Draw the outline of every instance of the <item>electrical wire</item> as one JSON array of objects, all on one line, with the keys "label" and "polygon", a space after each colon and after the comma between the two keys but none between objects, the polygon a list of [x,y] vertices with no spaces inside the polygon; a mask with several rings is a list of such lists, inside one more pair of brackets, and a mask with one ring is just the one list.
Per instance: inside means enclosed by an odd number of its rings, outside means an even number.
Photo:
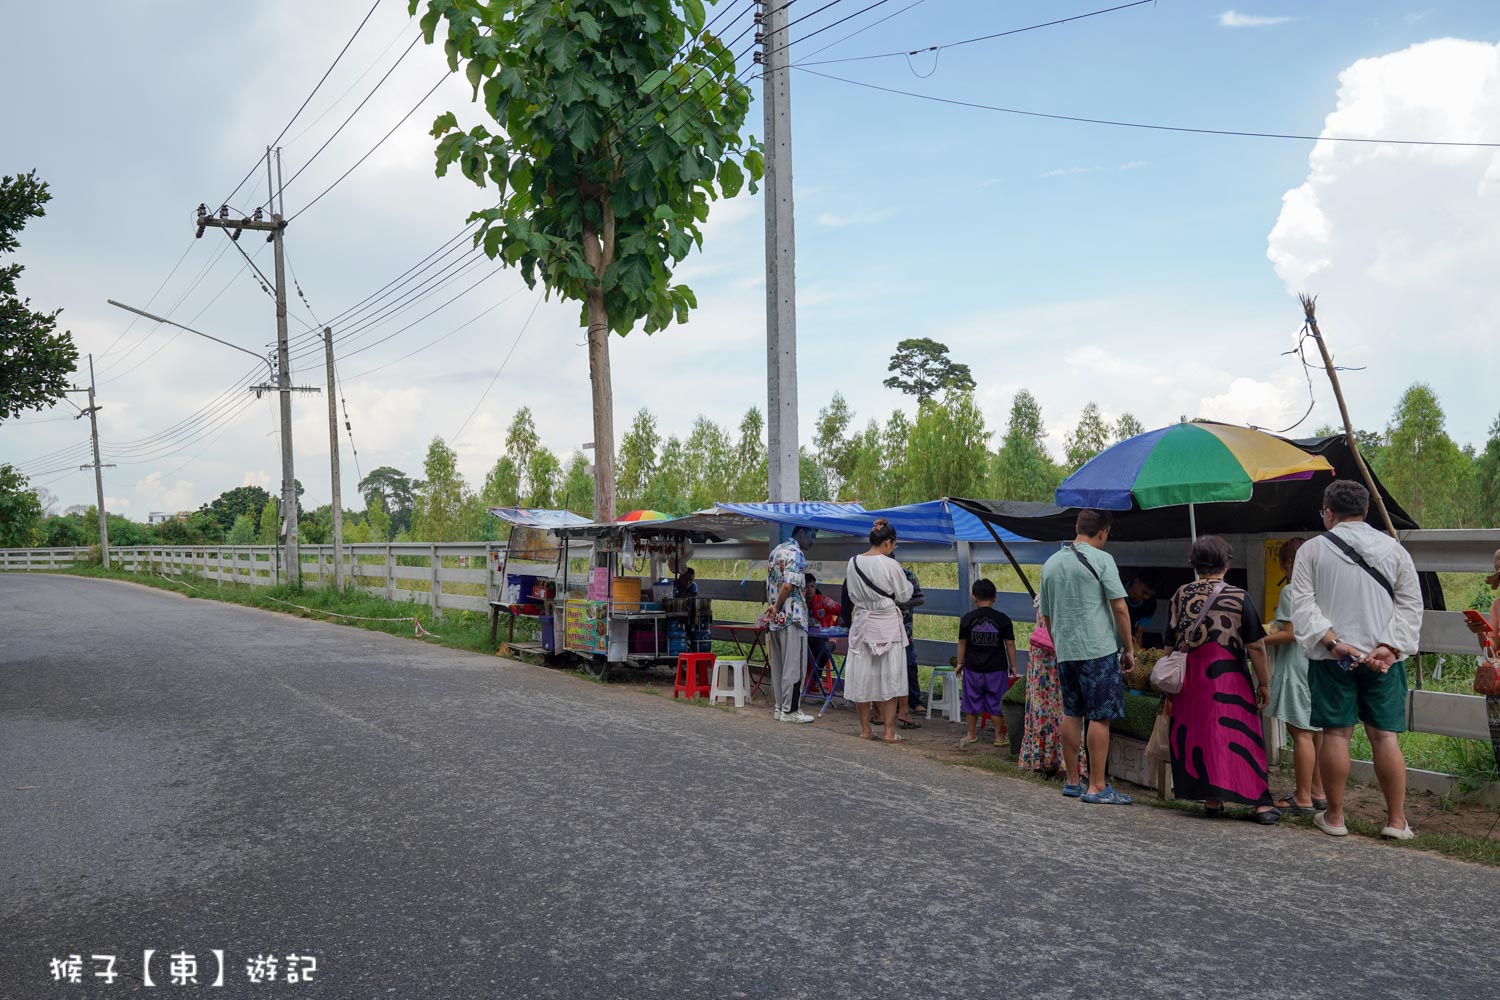
[{"label": "electrical wire", "polygon": [[845,78],[804,67],[796,67],[802,72],[854,86],[951,105],[1021,116],[1063,121],[1170,132],[1274,139],[1416,146],[1479,148],[1500,148],[1500,142],[1473,142],[1314,135],[1185,127],[1044,113],[923,94]]},{"label": "electrical wire", "polygon": [[1156,0],[1132,0],[1132,2],[1027,26],[942,44],[933,45],[920,48],[809,62],[791,63],[793,67],[800,68],[808,66],[863,61],[904,56],[909,57],[925,53],[939,53],[943,50],[996,39],[1114,12],[1147,4],[1155,4]]},{"label": "electrical wire", "polygon": [[247,173],[228,196],[220,201],[220,205],[231,201],[249,179],[269,156],[269,148],[277,145],[324,83],[362,30],[379,5],[380,0],[375,0],[353,33],[309,94],[277,136],[269,145],[267,153],[259,157]]},{"label": "electrical wire", "polygon": [[807,58],[819,54],[894,18],[928,1],[926,0],[914,0],[914,2],[900,9],[835,40],[820,47],[812,52],[807,54]]},{"label": "electrical wire", "polygon": [[456,442],[480,408],[488,394],[505,369],[531,322],[544,297],[538,294],[529,315],[518,332],[505,358],[484,392],[459,429],[449,440]]},{"label": "electrical wire", "polygon": [[891,0],[876,0],[876,2],[825,26],[812,31],[801,37],[785,43],[765,53],[762,58],[783,51],[794,44],[800,43],[882,6]]},{"label": "electrical wire", "polygon": [[465,322],[409,353],[350,377],[350,381],[372,374],[419,354],[463,330],[498,308],[520,293],[523,289],[517,289]]},{"label": "electrical wire", "polygon": [[[196,239],[190,241],[182,254],[167,275],[152,294],[143,307],[148,309],[175,274],[197,243]],[[134,326],[141,317],[135,315],[105,350],[96,356],[96,360],[102,362],[105,358]]]},{"label": "electrical wire", "polygon": [[389,51],[405,35],[417,18],[414,14],[397,32],[348,87],[315,118],[282,144],[283,149],[289,147],[306,135],[334,110],[380,63]]}]

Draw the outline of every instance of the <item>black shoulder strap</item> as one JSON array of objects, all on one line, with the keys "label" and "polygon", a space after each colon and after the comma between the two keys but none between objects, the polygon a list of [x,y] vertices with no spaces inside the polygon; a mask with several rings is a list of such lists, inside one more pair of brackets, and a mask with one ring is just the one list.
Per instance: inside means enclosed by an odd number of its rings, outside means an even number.
[{"label": "black shoulder strap", "polygon": [[1090,574],[1098,582],[1102,584],[1099,574],[1088,559],[1078,549],[1075,543],[1065,543],[1066,547],[1070,549],[1078,560],[1083,564]]},{"label": "black shoulder strap", "polygon": [[859,565],[856,557],[851,557],[851,564],[862,581],[872,590],[881,596],[894,601],[896,600],[893,594],[889,593],[878,586],[872,581]]},{"label": "black shoulder strap", "polygon": [[1381,572],[1369,564],[1351,545],[1330,530],[1322,535],[1341,550],[1358,566],[1371,576],[1394,601],[1395,594],[1393,585]]}]

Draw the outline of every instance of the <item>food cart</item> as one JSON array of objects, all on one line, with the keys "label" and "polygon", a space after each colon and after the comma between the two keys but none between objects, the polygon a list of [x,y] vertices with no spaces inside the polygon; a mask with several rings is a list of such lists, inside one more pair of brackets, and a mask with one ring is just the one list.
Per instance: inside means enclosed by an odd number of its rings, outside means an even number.
[{"label": "food cart", "polygon": [[674,598],[672,578],[689,564],[695,543],[726,540],[728,532],[763,526],[753,519],[710,512],[675,519],[651,512],[636,512],[620,522],[562,526],[552,530],[562,541],[565,553],[570,546],[586,542],[592,550],[585,581],[564,589],[560,649],[579,658],[586,672],[602,679],[613,666],[640,669],[673,664],[682,652],[711,652],[713,617],[709,598]]}]

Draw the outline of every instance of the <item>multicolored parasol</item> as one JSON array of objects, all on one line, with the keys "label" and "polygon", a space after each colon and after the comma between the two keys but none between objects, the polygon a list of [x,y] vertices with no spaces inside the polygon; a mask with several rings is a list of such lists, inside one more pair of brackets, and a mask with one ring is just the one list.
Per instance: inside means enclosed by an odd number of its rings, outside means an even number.
[{"label": "multicolored parasol", "polygon": [[1207,421],[1183,422],[1129,438],[1100,453],[1067,478],[1056,491],[1055,502],[1060,506],[1128,511],[1133,503],[1143,509],[1187,504],[1196,535],[1192,506],[1199,503],[1242,502],[1251,499],[1255,483],[1284,479],[1305,479],[1320,471],[1333,472],[1330,463],[1264,431]]},{"label": "multicolored parasol", "polygon": [[625,523],[672,520],[672,516],[655,510],[646,509],[633,511],[618,519],[617,523]]}]

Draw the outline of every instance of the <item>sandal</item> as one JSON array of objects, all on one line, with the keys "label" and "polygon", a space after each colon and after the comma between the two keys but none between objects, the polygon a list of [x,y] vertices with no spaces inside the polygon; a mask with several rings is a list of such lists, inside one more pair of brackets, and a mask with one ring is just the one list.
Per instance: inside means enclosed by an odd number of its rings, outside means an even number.
[{"label": "sandal", "polygon": [[1312,799],[1314,811],[1326,811],[1329,807],[1328,799],[1315,797]]},{"label": "sandal", "polygon": [[883,742],[889,744],[901,743],[905,740],[899,735],[895,735],[889,738],[880,737],[876,737]]},{"label": "sandal", "polygon": [[1281,814],[1296,816],[1310,816],[1319,810],[1316,799],[1311,806],[1302,806],[1295,801],[1294,792],[1290,792],[1274,801],[1274,806]]},{"label": "sandal", "polygon": [[1110,784],[1106,784],[1103,790],[1098,793],[1086,793],[1081,796],[1081,800],[1085,803],[1115,805],[1129,805],[1133,803],[1133,799],[1129,796],[1116,791]]},{"label": "sandal", "polygon": [[1205,803],[1203,816],[1210,819],[1225,818],[1227,814],[1225,805],[1221,804],[1217,806],[1210,806]]},{"label": "sandal", "polygon": [[1272,807],[1270,809],[1253,813],[1252,818],[1255,823],[1262,825],[1274,825],[1280,821],[1283,815],[1282,810]]},{"label": "sandal", "polygon": [[909,719],[898,719],[898,727],[904,730],[912,730],[921,728],[921,724]]}]

